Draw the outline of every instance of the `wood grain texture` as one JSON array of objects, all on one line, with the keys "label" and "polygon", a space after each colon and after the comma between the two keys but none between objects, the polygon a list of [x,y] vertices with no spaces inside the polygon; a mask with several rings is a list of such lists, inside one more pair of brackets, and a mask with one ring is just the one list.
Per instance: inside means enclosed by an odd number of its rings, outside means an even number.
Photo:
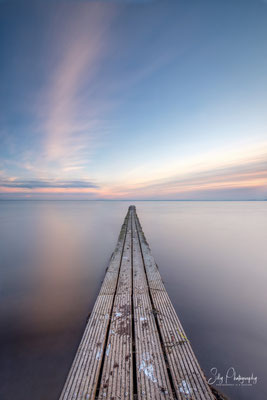
[{"label": "wood grain texture", "polygon": [[135,338],[136,360],[136,366],[138,397],[140,399],[173,399],[172,390],[169,379],[167,369],[162,350],[152,305],[150,298],[147,282],[138,235],[135,219],[133,215],[133,291],[134,313]]},{"label": "wood grain texture", "polygon": [[134,206],[130,206],[124,221],[115,250],[112,256],[102,285],[59,400],[93,400],[97,399],[120,400],[195,400],[214,399],[212,394],[164,286],[159,271],[144,235]]},{"label": "wood grain texture", "polygon": [[162,343],[166,356],[177,398],[194,399],[214,399],[214,398],[194,354],[193,350],[176,313],[162,281],[158,268],[152,255],[139,221],[135,213],[135,218],[138,230],[148,283],[159,328],[162,339]]},{"label": "wood grain texture", "polygon": [[108,339],[105,354],[103,373],[101,379],[100,389],[98,399],[133,399],[133,387],[132,378],[133,374],[132,367],[132,323],[131,300],[132,283],[131,264],[131,223],[132,215],[129,213],[126,238],[122,258],[117,289],[114,302]]},{"label": "wood grain texture", "polygon": [[113,254],[108,268],[99,294],[88,322],[80,344],[59,400],[77,400],[94,399],[96,392],[101,364],[104,350],[106,337],[109,325],[117,283],[119,270],[125,241],[129,217],[128,213],[123,224],[114,253]]}]

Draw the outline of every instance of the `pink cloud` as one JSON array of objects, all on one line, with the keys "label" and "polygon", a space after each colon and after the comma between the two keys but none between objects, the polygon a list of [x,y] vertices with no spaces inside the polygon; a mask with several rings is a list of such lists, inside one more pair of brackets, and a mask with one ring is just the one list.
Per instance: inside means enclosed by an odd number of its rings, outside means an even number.
[{"label": "pink cloud", "polygon": [[[110,43],[109,38],[109,27],[116,14],[116,7],[102,7],[96,4],[84,5],[76,7],[67,27],[61,34],[64,38],[63,44],[58,50],[58,65],[55,66],[54,71],[49,80],[48,85],[41,94],[38,110],[40,121],[38,130],[42,136],[43,150],[38,158],[32,159],[30,163],[33,171],[35,170],[38,176],[48,175],[57,168],[58,175],[66,175],[82,169],[88,165],[92,153],[102,140],[101,136],[105,131],[105,124],[102,113],[110,106],[107,102],[99,102],[93,96],[93,92],[99,67],[105,58],[107,49]],[[84,94],[84,87],[88,88]]]}]

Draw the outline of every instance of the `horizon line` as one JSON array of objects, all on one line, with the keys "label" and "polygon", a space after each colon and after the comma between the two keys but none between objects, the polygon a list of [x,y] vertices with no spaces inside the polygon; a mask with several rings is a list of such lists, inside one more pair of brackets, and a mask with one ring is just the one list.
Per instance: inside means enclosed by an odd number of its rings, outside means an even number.
[{"label": "horizon line", "polygon": [[114,202],[119,201],[126,202],[130,201],[137,202],[147,201],[147,202],[151,201],[156,202],[221,202],[219,201],[228,202],[233,202],[231,201],[240,202],[248,201],[257,202],[262,202],[267,201],[267,199],[66,199],[68,198],[62,199],[40,199],[18,198],[12,198],[8,199],[0,198],[0,201],[112,201]]}]

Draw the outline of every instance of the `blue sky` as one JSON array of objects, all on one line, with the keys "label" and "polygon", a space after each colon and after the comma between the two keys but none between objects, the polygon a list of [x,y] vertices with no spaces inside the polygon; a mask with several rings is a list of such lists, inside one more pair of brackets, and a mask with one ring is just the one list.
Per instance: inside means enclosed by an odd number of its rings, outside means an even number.
[{"label": "blue sky", "polygon": [[260,0],[235,0],[139,1],[59,2],[50,0],[29,2],[1,1],[0,6],[0,81],[0,198],[161,199],[266,199],[267,193],[267,3]]}]

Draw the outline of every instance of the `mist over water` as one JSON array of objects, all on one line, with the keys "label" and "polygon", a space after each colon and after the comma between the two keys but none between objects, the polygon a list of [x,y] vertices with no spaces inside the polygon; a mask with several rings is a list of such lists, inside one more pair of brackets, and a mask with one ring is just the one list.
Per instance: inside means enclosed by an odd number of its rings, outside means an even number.
[{"label": "mist over water", "polygon": [[94,304],[111,255],[114,249],[121,226],[129,205],[135,203],[139,218],[169,294],[199,361],[207,377],[211,377],[210,369],[215,366],[223,376],[231,366],[242,376],[258,376],[258,382],[251,387],[234,386],[221,388],[231,399],[267,399],[266,363],[267,357],[267,322],[266,318],[267,298],[267,253],[266,248],[267,202],[161,202],[25,201],[0,201],[0,262],[1,266],[0,301],[0,343],[1,347],[0,370],[1,377],[0,394],[1,400],[13,398],[17,400],[56,400],[59,396],[85,326],[86,319]]}]

